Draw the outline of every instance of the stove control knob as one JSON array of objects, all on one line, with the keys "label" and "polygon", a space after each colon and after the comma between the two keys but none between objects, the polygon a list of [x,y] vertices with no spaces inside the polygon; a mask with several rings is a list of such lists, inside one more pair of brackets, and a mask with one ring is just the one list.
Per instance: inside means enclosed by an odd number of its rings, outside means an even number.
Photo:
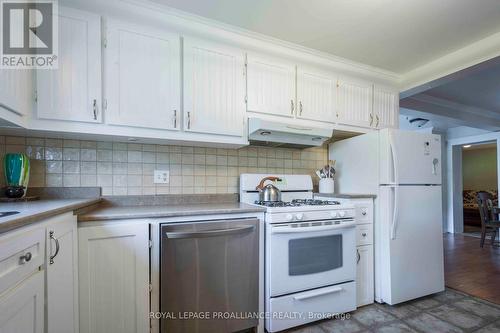
[{"label": "stove control knob", "polygon": [[339,211],[339,213],[338,213],[341,218],[345,217],[346,213],[345,211]]},{"label": "stove control knob", "polygon": [[336,211],[332,211],[330,214],[332,218],[336,218],[337,216],[337,212]]},{"label": "stove control knob", "polygon": [[295,216],[297,220],[302,220],[303,218],[303,214],[301,213],[297,213]]},{"label": "stove control knob", "polygon": [[290,214],[286,214],[285,216],[285,220],[288,221],[292,221],[293,220],[293,216]]}]

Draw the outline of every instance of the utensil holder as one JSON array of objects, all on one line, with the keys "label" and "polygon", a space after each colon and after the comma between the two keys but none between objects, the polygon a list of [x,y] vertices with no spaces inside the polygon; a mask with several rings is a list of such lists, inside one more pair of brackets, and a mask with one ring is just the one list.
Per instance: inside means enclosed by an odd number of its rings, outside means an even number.
[{"label": "utensil holder", "polygon": [[332,194],[334,193],[334,179],[332,178],[323,178],[319,180],[319,193]]}]

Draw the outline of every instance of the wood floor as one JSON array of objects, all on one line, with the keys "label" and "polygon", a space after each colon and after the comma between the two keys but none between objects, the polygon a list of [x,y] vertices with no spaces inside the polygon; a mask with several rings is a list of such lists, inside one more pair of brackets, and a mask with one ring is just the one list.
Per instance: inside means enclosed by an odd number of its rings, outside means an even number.
[{"label": "wood floor", "polygon": [[500,305],[500,247],[491,247],[489,236],[483,249],[479,246],[480,239],[459,234],[444,234],[445,282],[446,286]]}]

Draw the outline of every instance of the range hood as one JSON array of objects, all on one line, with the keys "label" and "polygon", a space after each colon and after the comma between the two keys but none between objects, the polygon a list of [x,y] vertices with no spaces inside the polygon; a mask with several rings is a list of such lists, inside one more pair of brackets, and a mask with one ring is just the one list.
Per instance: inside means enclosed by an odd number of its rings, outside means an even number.
[{"label": "range hood", "polygon": [[249,118],[248,124],[250,144],[281,147],[287,147],[302,148],[320,146],[332,137],[333,131],[332,129],[328,129],[316,127],[294,125],[281,122],[265,120],[258,118]]}]

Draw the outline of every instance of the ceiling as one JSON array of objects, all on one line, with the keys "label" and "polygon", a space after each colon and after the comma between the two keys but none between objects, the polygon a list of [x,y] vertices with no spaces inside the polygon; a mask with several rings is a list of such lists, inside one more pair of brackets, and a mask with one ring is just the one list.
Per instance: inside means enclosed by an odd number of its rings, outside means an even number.
[{"label": "ceiling", "polygon": [[500,31],[500,9],[499,0],[407,0],[401,1],[385,0],[197,0],[152,0],[177,9],[253,31],[312,48],[355,61],[401,74],[405,73],[470,44]]},{"label": "ceiling", "polygon": [[453,79],[423,92],[400,100],[401,114],[411,117],[421,117],[431,120],[433,126],[444,128],[459,126],[467,126],[492,131],[500,131],[500,57],[487,62],[475,70],[467,71]]},{"label": "ceiling", "polygon": [[455,81],[437,87],[424,92],[428,95],[457,102],[464,105],[473,106],[496,112],[500,114],[500,65],[498,65],[487,69]]},{"label": "ceiling", "polygon": [[496,149],[496,143],[494,142],[487,142],[489,143],[471,144],[468,148],[464,147],[462,148],[466,151],[480,150],[487,149]]}]

